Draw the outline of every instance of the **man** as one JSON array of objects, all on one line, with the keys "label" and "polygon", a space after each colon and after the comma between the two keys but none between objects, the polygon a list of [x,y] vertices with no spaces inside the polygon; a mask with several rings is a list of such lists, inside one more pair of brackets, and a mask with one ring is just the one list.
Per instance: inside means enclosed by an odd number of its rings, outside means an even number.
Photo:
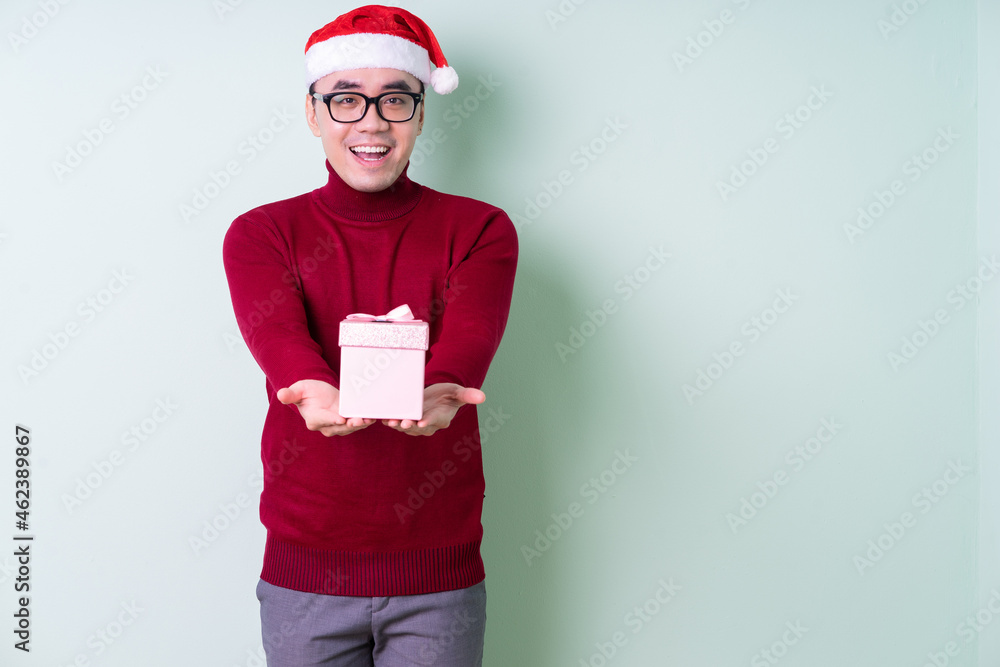
[{"label": "man", "polygon": [[[481,665],[485,621],[485,577],[480,551],[484,484],[476,407],[486,399],[479,389],[505,328],[514,279],[518,245],[512,223],[502,210],[471,199],[443,194],[412,182],[407,175],[408,160],[424,121],[426,85],[444,94],[457,87],[457,76],[447,63],[433,34],[420,19],[401,9],[369,5],[343,15],[314,33],[306,46],[306,119],[327,157],[328,183],[310,193],[257,208],[235,219],[224,241],[224,261],[239,329],[265,375],[269,407],[261,440],[265,477],[259,513],[268,533],[259,588],[264,646],[269,666],[346,665]],[[354,312],[384,313],[404,303],[430,325],[422,419],[376,420],[339,415],[339,321]]]}]

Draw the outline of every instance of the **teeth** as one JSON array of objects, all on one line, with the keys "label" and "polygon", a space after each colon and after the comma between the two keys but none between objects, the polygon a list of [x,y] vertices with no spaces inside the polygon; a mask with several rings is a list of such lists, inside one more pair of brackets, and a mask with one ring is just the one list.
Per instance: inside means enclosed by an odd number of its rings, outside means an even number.
[{"label": "teeth", "polygon": [[352,152],[359,153],[384,153],[388,151],[388,147],[380,146],[381,147],[363,146],[357,146],[350,149]]}]

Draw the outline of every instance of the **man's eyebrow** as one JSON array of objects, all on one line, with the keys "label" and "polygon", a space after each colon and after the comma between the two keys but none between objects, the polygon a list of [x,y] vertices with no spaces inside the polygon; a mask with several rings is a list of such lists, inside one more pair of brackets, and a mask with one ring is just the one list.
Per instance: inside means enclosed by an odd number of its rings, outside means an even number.
[{"label": "man's eyebrow", "polygon": [[389,82],[382,86],[382,91],[395,90],[402,90],[412,92],[411,86],[405,80],[401,79],[395,81]]},{"label": "man's eyebrow", "polygon": [[345,80],[338,80],[334,85],[331,90],[341,90],[356,89],[361,88],[361,84],[357,81]]},{"label": "man's eyebrow", "polygon": [[[400,90],[413,92],[412,88],[406,80],[401,79],[389,82],[383,85],[381,91],[396,90]],[[330,91],[347,90],[356,90],[362,87],[361,82],[352,80],[338,80]]]}]

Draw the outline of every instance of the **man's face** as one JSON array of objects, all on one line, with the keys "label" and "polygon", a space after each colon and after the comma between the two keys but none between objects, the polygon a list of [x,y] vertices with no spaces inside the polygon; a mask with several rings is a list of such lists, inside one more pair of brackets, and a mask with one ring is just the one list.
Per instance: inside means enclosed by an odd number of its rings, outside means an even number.
[{"label": "man's face", "polygon": [[[332,119],[325,104],[307,95],[306,106],[307,122],[314,135],[321,138],[326,157],[337,174],[353,189],[365,192],[374,192],[384,190],[394,183],[408,162],[417,137],[421,132],[424,115],[424,103],[420,103],[413,118],[406,122],[387,122],[379,116],[374,104],[370,105],[364,117],[355,123],[339,123]],[[396,69],[359,69],[332,73],[318,80],[313,88],[317,93],[342,92],[356,92],[371,97],[392,91],[420,93],[420,81],[411,75]],[[359,147],[386,149],[383,152],[360,152]]]}]

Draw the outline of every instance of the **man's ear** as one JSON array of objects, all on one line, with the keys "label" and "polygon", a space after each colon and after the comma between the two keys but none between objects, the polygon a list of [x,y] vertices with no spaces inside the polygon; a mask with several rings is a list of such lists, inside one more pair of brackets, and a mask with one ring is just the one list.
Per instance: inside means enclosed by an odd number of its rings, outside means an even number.
[{"label": "man's ear", "polygon": [[421,100],[420,107],[419,117],[418,124],[418,130],[417,135],[419,136],[422,132],[422,128],[424,121],[424,117],[425,103]]},{"label": "man's ear", "polygon": [[306,108],[305,110],[307,123],[314,136],[319,137],[321,136],[320,129],[316,115],[316,100],[307,92],[306,99]]}]

